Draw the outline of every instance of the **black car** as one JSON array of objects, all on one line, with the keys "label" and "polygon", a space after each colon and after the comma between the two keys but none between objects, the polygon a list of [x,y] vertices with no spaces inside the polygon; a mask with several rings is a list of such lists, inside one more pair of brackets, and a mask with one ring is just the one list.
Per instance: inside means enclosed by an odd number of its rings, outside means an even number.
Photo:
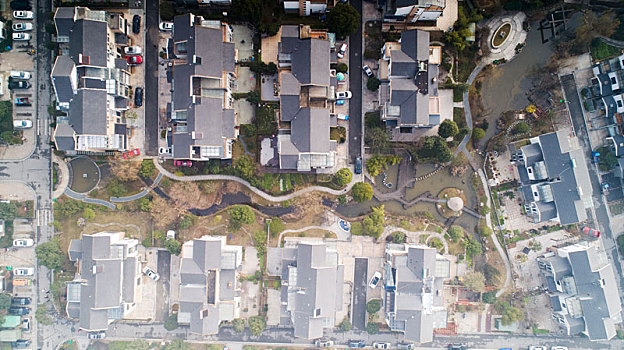
[{"label": "black car", "polygon": [[30,313],[31,309],[27,307],[16,306],[12,306],[8,309],[8,313],[12,315],[19,315],[19,316],[23,315],[27,315]]},{"label": "black car", "polygon": [[361,157],[357,157],[356,159],[355,166],[355,174],[361,174],[362,170],[362,159]]},{"label": "black car", "polygon": [[132,29],[134,34],[138,34],[140,32],[141,18],[139,15],[135,15],[133,16]]},{"label": "black car", "polygon": [[12,342],[12,347],[15,348],[26,348],[30,346],[31,345],[31,341],[27,339],[19,339],[19,340]]},{"label": "black car", "polygon": [[27,305],[31,304],[32,300],[30,297],[16,297],[12,299],[12,303],[16,305]]},{"label": "black car", "polygon": [[141,107],[143,102],[143,88],[141,87],[137,87],[135,90],[134,101],[135,99],[135,106],[137,107]]},{"label": "black car", "polygon": [[27,89],[31,87],[31,84],[28,82],[27,81],[15,80],[10,79],[9,82],[9,89]]},{"label": "black car", "polygon": [[27,0],[13,0],[15,1],[11,1],[10,6],[12,10],[32,10],[32,6],[31,6],[29,1]]}]

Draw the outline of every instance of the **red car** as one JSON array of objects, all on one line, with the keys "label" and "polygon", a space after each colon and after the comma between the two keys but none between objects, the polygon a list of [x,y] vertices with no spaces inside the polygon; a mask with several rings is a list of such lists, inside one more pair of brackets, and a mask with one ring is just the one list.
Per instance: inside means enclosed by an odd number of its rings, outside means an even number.
[{"label": "red car", "polygon": [[134,149],[130,151],[128,151],[123,153],[122,156],[124,159],[128,159],[132,157],[139,156],[140,154],[140,153],[139,149]]},{"label": "red car", "polygon": [[133,65],[137,64],[141,64],[143,61],[142,56],[138,56],[139,55],[135,56],[128,56],[126,57],[127,63]]},{"label": "red car", "polygon": [[599,231],[588,227],[584,227],[582,230],[584,234],[585,234],[589,236],[598,238],[601,236],[601,232]]},{"label": "red car", "polygon": [[180,160],[174,160],[173,165],[177,167],[191,167],[192,165],[192,161]]}]

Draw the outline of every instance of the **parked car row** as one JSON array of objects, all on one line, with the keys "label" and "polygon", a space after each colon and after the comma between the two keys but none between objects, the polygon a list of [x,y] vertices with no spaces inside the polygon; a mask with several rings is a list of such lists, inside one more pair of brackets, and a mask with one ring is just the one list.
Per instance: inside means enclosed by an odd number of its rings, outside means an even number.
[{"label": "parked car row", "polygon": [[[323,338],[315,341],[315,346],[319,348],[328,348],[334,346],[334,341],[327,339]],[[364,340],[350,340],[347,345],[349,349],[363,348],[367,346]],[[375,342],[371,345],[375,349],[391,349],[393,345],[389,342]],[[415,345],[410,343],[399,343],[395,348],[402,350],[411,350],[415,349]]]}]

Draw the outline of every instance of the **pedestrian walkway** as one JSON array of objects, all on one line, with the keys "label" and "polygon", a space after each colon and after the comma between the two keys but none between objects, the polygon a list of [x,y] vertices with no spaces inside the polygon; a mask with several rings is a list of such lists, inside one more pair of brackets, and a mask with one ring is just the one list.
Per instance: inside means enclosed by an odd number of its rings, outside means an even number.
[{"label": "pedestrian walkway", "polygon": [[58,157],[56,154],[52,153],[53,164],[57,164],[57,176],[59,182],[53,192],[53,199],[56,199],[63,195],[66,189],[69,185],[70,171],[65,159]]},{"label": "pedestrian walkway", "polygon": [[153,184],[149,187],[138,193],[130,196],[122,197],[110,197],[110,201],[116,203],[121,203],[130,202],[141,198],[145,196],[156,187],[157,187],[163,177],[163,173],[159,173]]},{"label": "pedestrian walkway", "polygon": [[86,203],[100,205],[108,207],[110,209],[116,209],[116,206],[114,204],[104,200],[92,198],[90,198],[85,194],[81,194],[74,191],[67,187],[65,191],[64,190],[64,194],[73,199],[82,201]]}]

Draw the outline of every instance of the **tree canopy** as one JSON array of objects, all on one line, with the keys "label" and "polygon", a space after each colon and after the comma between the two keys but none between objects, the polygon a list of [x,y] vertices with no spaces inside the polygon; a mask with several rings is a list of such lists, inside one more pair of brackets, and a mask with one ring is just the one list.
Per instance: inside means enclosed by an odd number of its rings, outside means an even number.
[{"label": "tree canopy", "polygon": [[525,122],[518,122],[513,129],[513,133],[516,134],[522,134],[526,133],[530,131],[530,129],[529,125]]},{"label": "tree canopy", "polygon": [[373,76],[371,77],[369,77],[367,81],[367,89],[371,91],[377,91],[379,88],[380,84],[380,80],[377,78]]},{"label": "tree canopy", "polygon": [[238,175],[243,178],[248,180],[252,179],[255,175],[256,168],[254,163],[251,157],[246,155],[240,158],[235,162],[234,167]]},{"label": "tree canopy", "polygon": [[372,208],[372,213],[368,216],[363,219],[363,225],[365,233],[370,236],[377,238],[383,233],[384,229],[385,214],[384,213],[384,205],[380,205],[380,206]]},{"label": "tree canopy", "polygon": [[65,255],[61,249],[60,244],[58,238],[55,238],[50,241],[38,244],[35,250],[37,259],[39,263],[47,267],[52,270],[57,270],[61,268],[65,262],[66,258]]},{"label": "tree canopy", "polygon": [[369,314],[374,314],[381,310],[382,302],[380,299],[373,299],[368,302],[366,307]]},{"label": "tree canopy", "polygon": [[361,18],[358,12],[352,5],[345,3],[338,3],[327,15],[327,24],[329,31],[335,33],[339,39],[346,38],[357,30],[361,23]]},{"label": "tree canopy", "polygon": [[256,336],[260,335],[265,328],[266,327],[266,323],[265,319],[261,316],[253,316],[248,319],[248,321],[250,330],[252,334]]},{"label": "tree canopy", "polygon": [[172,331],[178,328],[178,318],[177,314],[172,314],[165,320],[164,324],[164,328],[169,331]]},{"label": "tree canopy", "polygon": [[166,239],[164,243],[165,248],[172,254],[177,256],[181,253],[181,249],[182,245],[181,244],[178,240],[172,239]]},{"label": "tree canopy", "polygon": [[391,139],[390,131],[385,128],[386,127],[380,126],[382,127],[374,127],[366,129],[365,138],[365,144],[370,147],[373,152],[380,152],[388,148],[390,143],[390,137]]},{"label": "tree canopy", "polygon": [[460,239],[464,236],[464,231],[462,227],[457,225],[452,225],[448,230],[449,235],[452,241],[456,241]]},{"label": "tree canopy", "polygon": [[482,272],[470,272],[463,276],[462,280],[465,286],[473,291],[480,292],[485,290],[485,278]]},{"label": "tree canopy", "polygon": [[11,305],[11,296],[8,294],[3,293],[1,294],[0,295],[0,309],[4,310],[8,309]]},{"label": "tree canopy", "polygon": [[445,163],[451,161],[453,158],[453,152],[449,148],[445,140],[438,136],[425,136],[422,144],[420,148],[416,152],[419,158],[424,159],[434,159],[441,163]]},{"label": "tree canopy", "polygon": [[459,130],[459,129],[456,123],[452,120],[446,119],[439,126],[438,131],[438,135],[443,138],[453,137],[458,134]]},{"label": "tree canopy", "polygon": [[342,187],[346,185],[352,181],[352,172],[347,168],[342,168],[334,175],[333,180],[335,184]]},{"label": "tree canopy", "polygon": [[485,131],[481,128],[475,127],[472,132],[472,136],[473,140],[477,141],[483,139],[481,138],[485,137]]},{"label": "tree canopy", "polygon": [[373,190],[371,185],[367,183],[361,182],[359,182],[354,184],[351,190],[351,194],[354,199],[358,202],[364,202],[372,199],[373,194]]}]

